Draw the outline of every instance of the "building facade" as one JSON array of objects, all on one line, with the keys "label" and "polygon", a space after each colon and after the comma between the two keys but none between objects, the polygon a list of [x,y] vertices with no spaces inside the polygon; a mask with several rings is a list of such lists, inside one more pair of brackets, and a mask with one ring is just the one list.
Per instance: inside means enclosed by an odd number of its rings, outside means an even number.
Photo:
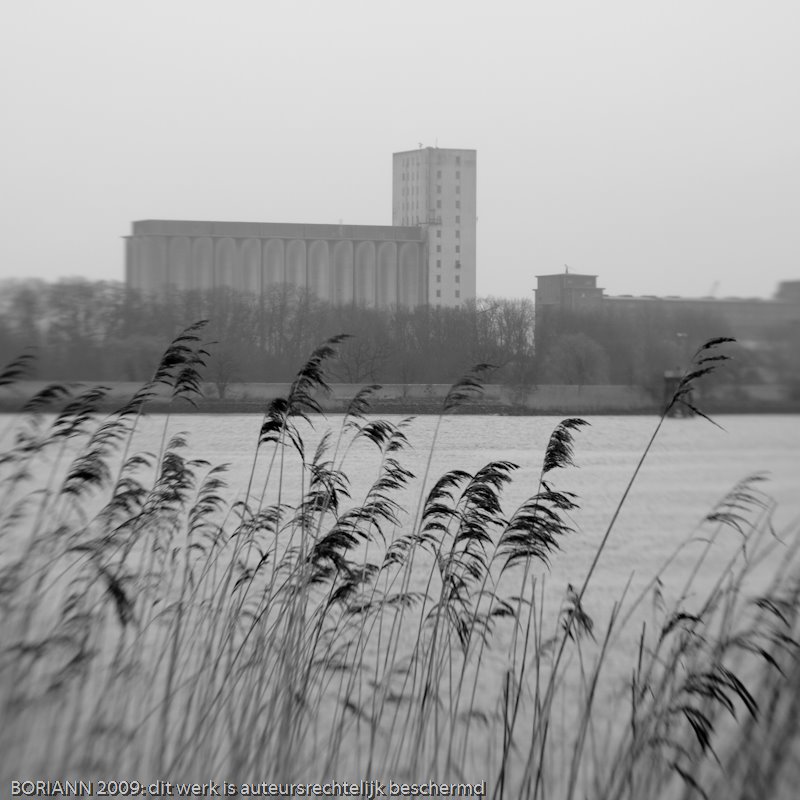
[{"label": "building facade", "polygon": [[312,292],[318,299],[337,305],[355,304],[377,308],[459,305],[475,297],[476,185],[476,151],[425,148],[394,154],[392,226],[335,225],[164,220],[135,221],[125,243],[126,285],[144,294],[164,297],[175,291],[210,290],[223,287],[262,297],[276,286],[289,285]]},{"label": "building facade", "polygon": [[574,309],[582,305],[594,303],[604,298],[604,289],[597,287],[597,276],[565,272],[561,273],[537,276],[537,287],[535,291],[535,303],[537,307],[554,306],[565,309]]},{"label": "building facade", "polygon": [[132,235],[126,239],[126,284],[140,293],[164,297],[175,291],[206,291],[223,287],[261,297],[275,287],[287,284],[310,291],[320,299],[338,305],[357,303],[366,307],[416,306],[427,303],[425,271],[426,255],[425,230],[419,227],[311,225],[297,224],[150,220],[134,222]]},{"label": "building facade", "polygon": [[654,309],[686,311],[710,318],[718,319],[726,325],[725,335],[731,334],[744,344],[761,342],[783,327],[800,324],[800,281],[786,281],[780,284],[773,299],[747,298],[689,298],[674,296],[660,297],[656,296],[606,295],[604,289],[597,286],[597,276],[576,274],[567,272],[560,274],[538,275],[535,302],[537,311],[549,307],[572,311],[584,308],[611,308],[639,313]]},{"label": "building facade", "polygon": [[475,150],[426,147],[393,154],[393,192],[392,223],[398,226],[412,225],[425,227],[428,239],[427,266],[428,297],[430,305],[455,306],[476,298],[476,242],[477,214],[476,197],[477,175]]}]

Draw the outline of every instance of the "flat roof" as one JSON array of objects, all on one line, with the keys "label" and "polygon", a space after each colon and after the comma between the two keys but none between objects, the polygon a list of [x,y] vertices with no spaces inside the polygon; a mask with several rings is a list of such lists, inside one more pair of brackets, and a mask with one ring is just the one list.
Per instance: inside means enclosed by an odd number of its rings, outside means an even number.
[{"label": "flat roof", "polygon": [[703,297],[697,297],[642,295],[606,295],[604,300],[647,301],[656,301],[672,303],[707,303],[720,304],[745,303],[776,304],[782,305],[786,302],[770,298],[752,297],[726,297],[718,298],[709,296]]},{"label": "flat roof", "polygon": [[422,241],[425,235],[424,228],[419,226],[334,225],[326,224],[255,222],[171,220],[141,220],[132,222],[133,235],[176,236],[232,237],[311,239],[350,239],[416,241]]},{"label": "flat roof", "polygon": [[477,149],[463,148],[448,148],[433,146],[426,146],[411,149],[404,151],[398,151],[393,153],[393,156],[402,155],[406,155],[428,150],[429,151],[439,151],[459,153],[464,153],[475,154]]},{"label": "flat roof", "polygon": [[577,273],[572,272],[568,273],[562,273],[557,273],[540,275],[536,275],[535,278],[562,277],[591,277],[595,278],[599,276],[595,274]]}]

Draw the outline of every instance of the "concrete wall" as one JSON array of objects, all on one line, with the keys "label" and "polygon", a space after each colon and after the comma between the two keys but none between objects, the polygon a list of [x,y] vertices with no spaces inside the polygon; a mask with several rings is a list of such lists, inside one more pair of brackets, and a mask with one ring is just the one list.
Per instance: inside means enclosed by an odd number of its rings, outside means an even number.
[{"label": "concrete wall", "polygon": [[[654,410],[657,404],[647,391],[640,387],[623,385],[575,386],[541,385],[524,391],[500,385],[485,385],[480,404],[511,408],[524,408],[533,412],[561,414],[603,412],[613,411],[632,412]],[[434,402],[443,400],[451,388],[449,384],[386,384],[372,396],[377,401]],[[289,390],[289,384],[231,384],[225,392],[228,400],[266,401],[283,395]],[[336,408],[350,400],[363,386],[352,384],[331,384],[332,394],[323,400],[323,407]],[[209,385],[208,397],[216,397],[216,390]]]},{"label": "concrete wall", "polygon": [[[652,311],[688,312],[720,321],[719,335],[731,335],[743,343],[764,341],[781,328],[800,324],[800,302],[792,299],[792,288],[779,290],[778,298],[771,300],[756,298],[697,298],[645,296],[606,296],[603,289],[596,286],[598,276],[564,273],[537,276],[536,303],[537,309],[552,306],[569,309],[592,306],[596,308],[613,309],[634,315],[646,315]],[[792,282],[785,282],[790,287]]]},{"label": "concrete wall", "polygon": [[427,238],[424,229],[384,226],[345,226],[167,221],[134,222],[132,235],[126,240],[126,277],[129,287],[146,294],[167,298],[172,291],[207,290],[224,287],[261,297],[272,288],[285,283],[310,290],[322,300],[338,305],[358,304],[368,307],[417,306],[427,303]]},{"label": "concrete wall", "polygon": [[398,225],[424,225],[428,231],[427,271],[427,291],[430,304],[436,306],[458,306],[476,297],[476,193],[477,179],[475,150],[428,147],[393,154],[393,224]]},{"label": "concrete wall", "polygon": [[[578,411],[615,409],[629,411],[644,410],[654,406],[653,400],[644,389],[633,386],[539,386],[522,393],[510,387],[488,384],[484,389],[482,403],[510,407],[523,406],[531,410],[558,413],[572,413]],[[372,396],[378,401],[439,401],[444,399],[451,387],[447,384],[386,384]],[[234,401],[265,402],[288,394],[291,383],[231,383],[226,390],[226,400]],[[338,384],[331,384],[331,394],[325,403],[335,405],[345,403],[364,387],[360,384]],[[106,382],[110,388],[109,399],[120,403],[130,398],[142,385],[135,382]],[[44,388],[49,383],[41,381],[27,381],[16,384],[6,395],[27,398]],[[215,383],[205,382],[202,388],[204,397],[211,399],[218,397]],[[165,398],[170,395],[167,387],[158,387],[158,393]]]},{"label": "concrete wall", "polygon": [[612,303],[618,308],[646,314],[648,308],[658,307],[669,310],[687,311],[708,317],[721,319],[729,328],[721,334],[733,336],[742,342],[759,341],[781,326],[796,324],[800,323],[800,303],[783,300],[771,300],[756,298],[727,298],[635,297],[614,296],[602,298],[605,304]]},{"label": "concrete wall", "polygon": [[[642,387],[618,385],[576,387],[572,386],[541,385],[524,392],[498,385],[485,386],[480,406],[491,411],[511,410],[554,415],[587,415],[595,413],[656,413],[661,411],[661,399],[652,397]],[[792,399],[786,385],[755,386],[738,386],[736,391],[710,392],[704,393],[701,404],[709,403],[714,408],[745,413],[762,410],[780,410],[797,411],[797,401]],[[383,412],[387,413],[395,402],[402,413],[419,413],[436,412],[450,388],[449,384],[389,384],[373,395],[374,400],[384,403]],[[244,404],[248,410],[258,411],[271,399],[287,396],[291,384],[233,383],[226,388],[226,402]],[[0,410],[17,410],[31,397],[49,384],[41,381],[25,381],[14,385],[0,394]],[[320,399],[323,408],[332,412],[341,411],[363,386],[352,384],[333,384],[331,395]],[[142,385],[132,382],[111,382],[106,406],[112,408],[123,405]],[[218,397],[214,383],[205,383],[202,388],[203,396],[211,401]],[[157,394],[166,401],[169,397],[169,389],[158,386]],[[184,403],[177,408],[190,409]]]}]

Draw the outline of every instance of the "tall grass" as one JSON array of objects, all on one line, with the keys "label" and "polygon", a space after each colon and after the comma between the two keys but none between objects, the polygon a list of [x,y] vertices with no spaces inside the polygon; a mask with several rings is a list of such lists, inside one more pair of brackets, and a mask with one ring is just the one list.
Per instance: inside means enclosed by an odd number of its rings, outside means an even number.
[{"label": "tall grass", "polygon": [[[495,797],[567,798],[732,797],[776,796],[793,786],[788,771],[797,754],[800,669],[796,658],[800,593],[796,529],[781,540],[772,528],[773,505],[755,475],[736,486],[674,553],[700,541],[702,549],[674,603],[666,604],[660,573],[635,599],[622,592],[608,620],[592,618],[590,585],[627,497],[671,407],[689,403],[695,383],[724,360],[725,339],[711,340],[697,352],[636,467],[580,586],[570,586],[557,613],[544,608],[547,565],[576,535],[570,518],[580,499],[553,486],[552,474],[571,468],[584,419],[565,419],[552,432],[533,494],[517,507],[506,511],[502,496],[518,465],[497,460],[472,473],[455,468],[436,478],[429,475],[441,419],[480,393],[484,364],[456,384],[445,400],[421,477],[402,466],[410,418],[399,423],[367,417],[370,386],[353,399],[338,430],[324,432],[313,452],[307,450],[308,428],[318,420],[326,366],[344,337],[328,340],[311,355],[286,395],[265,408],[246,485],[229,487],[224,466],[191,457],[185,436],[171,435],[165,418],[157,453],[137,450],[139,423],[151,400],[167,396],[175,406],[197,400],[206,353],[199,322],[170,343],[150,382],[113,414],[98,413],[107,389],[51,385],[31,399],[5,435],[0,474],[0,779],[64,777],[236,781],[389,778],[400,781],[483,781]],[[374,447],[374,480],[362,496],[352,496],[348,470],[359,441]],[[697,597],[697,576],[714,566],[709,555],[720,537],[732,531],[741,542],[704,595]],[[609,657],[617,652],[631,658],[625,684],[607,680]],[[0,373],[0,387],[12,387],[31,366],[26,355]],[[769,564],[770,588],[751,597],[750,578]],[[417,507],[403,509],[401,501],[418,484]]]}]

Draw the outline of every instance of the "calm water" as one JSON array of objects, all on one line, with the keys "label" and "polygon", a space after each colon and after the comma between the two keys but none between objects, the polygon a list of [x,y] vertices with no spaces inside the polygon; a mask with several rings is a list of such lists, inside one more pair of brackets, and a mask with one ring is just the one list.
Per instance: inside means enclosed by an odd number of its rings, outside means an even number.
[{"label": "calm water", "polygon": [[[676,547],[737,482],[757,472],[768,476],[762,486],[778,503],[775,518],[778,530],[789,527],[800,518],[800,417],[788,415],[732,415],[718,418],[723,430],[702,419],[666,420],[621,512],[588,596],[599,612],[610,611],[612,598],[616,598],[632,575],[632,588],[645,585]],[[556,488],[577,493],[580,508],[571,515],[577,534],[563,542],[563,551],[554,558],[546,580],[559,595],[568,583],[580,583],[658,420],[652,416],[587,416],[590,425],[575,433],[574,468],[552,472],[549,477]],[[510,460],[519,466],[505,492],[504,510],[509,514],[536,489],[546,443],[560,417],[453,416],[442,420],[426,486],[450,468],[474,471],[493,460]],[[168,433],[185,432],[190,454],[216,463],[228,463],[232,499],[245,490],[261,419],[252,415],[188,415],[170,417]],[[347,452],[345,463],[354,502],[361,498],[374,478],[379,461],[375,447],[360,441]],[[402,464],[422,479],[436,424],[434,417],[417,417],[406,428],[410,446],[400,458]],[[334,447],[342,419],[334,415],[302,430],[308,459],[323,433],[330,428]],[[158,451],[164,419],[154,415],[145,421],[137,447]],[[420,479],[402,499],[412,515],[419,502]],[[266,447],[256,466],[255,488],[266,474],[271,450]],[[297,457],[287,457],[285,473],[299,489]],[[403,417],[387,416],[388,420],[398,423]]]},{"label": "calm water", "polygon": [[[701,419],[666,421],[616,524],[612,548],[627,568],[644,567],[651,561],[658,561],[660,551],[687,533],[736,482],[754,473],[765,473],[769,479],[763,486],[778,502],[776,519],[780,528],[800,516],[800,417],[787,415],[765,416],[734,415],[719,418],[724,431]],[[630,416],[586,417],[591,424],[575,434],[575,468],[550,473],[554,486],[578,493],[581,509],[572,516],[579,533],[568,546],[571,564],[554,562],[554,571],[578,572],[578,565],[572,557],[585,548],[592,549],[601,537],[658,420],[652,417]],[[426,485],[450,468],[473,471],[493,460],[510,460],[520,467],[505,494],[509,511],[535,489],[547,440],[560,417],[455,416],[443,419]],[[249,415],[215,416],[173,416],[169,422],[169,433],[186,432],[190,453],[214,463],[230,463],[228,478],[232,488],[244,489],[251,466],[261,418]],[[417,417],[405,429],[411,446],[399,460],[421,478],[424,470],[437,420],[431,417]],[[345,463],[355,501],[374,477],[378,462],[376,448],[361,441],[348,452]],[[341,416],[315,421],[315,429],[302,429],[309,459],[323,431],[332,430],[334,446],[340,428]],[[156,416],[147,419],[138,442],[141,448],[157,450],[164,420]],[[265,452],[257,464],[256,477],[265,475],[269,454]],[[298,474],[290,458],[286,467],[289,476]],[[419,483],[409,499],[416,505]],[[397,423],[402,417],[386,416]]]},{"label": "calm water", "polygon": [[[800,515],[800,416],[734,415],[718,418],[724,430],[701,419],[666,420],[618,519],[586,600],[600,614],[607,614],[629,578],[633,589],[644,587],[675,548],[738,481],[757,472],[769,476],[763,487],[778,503],[775,519],[778,530],[795,527]],[[640,457],[658,421],[650,416],[588,417],[590,425],[575,433],[575,468],[553,471],[548,477],[556,488],[577,493],[580,507],[571,517],[577,532],[563,543],[563,550],[553,558],[550,570],[540,570],[557,598],[561,596],[568,583],[580,584]],[[559,417],[453,416],[442,421],[425,488],[450,468],[474,471],[493,460],[510,460],[519,466],[504,494],[504,510],[508,515],[536,489],[544,450]],[[261,419],[254,415],[177,415],[169,418],[167,434],[184,433],[188,441],[187,456],[204,458],[213,465],[227,462],[231,501],[242,496],[248,481]],[[437,420],[426,416],[413,419],[405,430],[411,446],[399,456],[402,464],[416,474],[418,479],[401,499],[411,518],[419,503],[421,484]],[[345,453],[345,471],[350,479],[353,502],[360,500],[376,475],[380,457],[374,446],[361,439]],[[159,452],[165,419],[157,415],[142,420],[134,449]],[[323,432],[331,430],[331,445],[335,448],[342,417],[316,418],[313,428],[301,428],[309,460]],[[297,454],[286,457],[283,502],[297,502],[290,489],[300,487]],[[272,450],[267,446],[256,464],[253,493],[261,491]],[[693,560],[691,549],[676,563],[678,575]],[[0,421],[0,429],[7,435],[16,420],[6,415]],[[400,423],[400,416],[386,416],[391,422]],[[735,533],[727,537],[735,545]]]},{"label": "calm water", "polygon": [[[680,543],[699,529],[702,520],[738,481],[759,472],[768,476],[762,486],[777,502],[776,529],[798,532],[800,516],[800,416],[733,415],[719,418],[722,429],[700,419],[666,420],[614,526],[614,530],[585,598],[586,609],[603,626],[629,582],[628,601],[640,595]],[[580,585],[658,419],[647,416],[588,416],[590,425],[575,433],[574,468],[554,471],[548,477],[555,488],[577,493],[580,508],[571,514],[576,533],[563,541],[548,570],[542,566],[537,577],[544,581],[548,614],[554,625],[568,584]],[[504,494],[504,510],[508,515],[536,489],[545,448],[559,417],[456,416],[442,420],[425,488],[450,468],[474,471],[494,460],[510,460],[519,466]],[[257,440],[260,418],[252,415],[204,416],[186,415],[169,419],[169,432],[186,432],[190,452],[213,463],[230,463],[228,478],[234,498],[245,490],[253,459],[253,444]],[[437,421],[432,417],[417,417],[406,428],[410,446],[399,458],[419,478],[402,499],[410,522],[419,503],[420,487]],[[379,461],[376,447],[361,440],[347,452],[345,463],[354,502],[363,496],[375,476]],[[685,549],[663,577],[666,602],[677,599],[704,543],[700,541]],[[740,542],[736,532],[727,529],[696,580],[698,597]],[[323,432],[330,429],[334,447],[343,418],[332,416],[302,430],[309,460]],[[151,417],[143,430],[139,445],[157,451],[163,428],[163,418]],[[299,486],[297,458],[286,457],[287,486]],[[255,488],[266,474],[271,450],[266,447],[256,466]],[[765,569],[761,578],[767,582],[771,570]],[[397,424],[402,416],[385,417]],[[287,492],[282,501],[296,502]]]},{"label": "calm water", "polygon": [[[583,603],[602,631],[613,606],[629,583],[628,602],[637,596],[676,548],[738,481],[757,472],[769,474],[763,488],[777,500],[776,527],[788,537],[797,535],[800,512],[800,416],[727,416],[719,419],[724,431],[700,419],[666,421],[616,523],[611,538]],[[575,433],[575,467],[549,473],[554,487],[576,493],[581,507],[571,515],[577,533],[564,540],[549,569],[538,567],[537,578],[545,581],[546,622],[554,627],[567,583],[580,585],[641,455],[658,422],[654,417],[589,417],[590,426]],[[559,417],[456,416],[442,420],[425,487],[450,468],[474,471],[494,460],[510,460],[519,466],[504,494],[504,510],[508,515],[536,489],[544,450]],[[186,456],[207,459],[211,464],[228,463],[229,501],[240,499],[249,479],[261,418],[254,416],[220,416],[191,415],[170,417],[167,434],[183,433],[188,441]],[[413,519],[437,420],[420,416],[405,428],[411,447],[399,456],[401,463],[419,477],[401,499]],[[345,453],[345,472],[350,477],[353,502],[359,502],[376,475],[380,457],[374,446],[360,440]],[[607,662],[610,679],[626,680],[639,627],[626,628]],[[663,578],[666,601],[677,597],[703,543],[687,549]],[[739,542],[736,532],[726,531],[720,546],[713,551],[698,580],[700,593]],[[164,428],[164,417],[153,416],[143,421],[134,449],[158,452]],[[342,420],[334,416],[302,431],[309,459],[324,430],[332,430],[331,447],[335,447]],[[297,456],[286,455],[283,503],[297,503],[300,488]],[[256,462],[254,492],[259,494],[267,471],[271,447]],[[610,705],[614,694],[607,694],[604,701]],[[497,641],[497,652],[503,653],[502,641]],[[4,417],[0,430],[12,420]],[[769,563],[762,577],[769,579]]]}]

